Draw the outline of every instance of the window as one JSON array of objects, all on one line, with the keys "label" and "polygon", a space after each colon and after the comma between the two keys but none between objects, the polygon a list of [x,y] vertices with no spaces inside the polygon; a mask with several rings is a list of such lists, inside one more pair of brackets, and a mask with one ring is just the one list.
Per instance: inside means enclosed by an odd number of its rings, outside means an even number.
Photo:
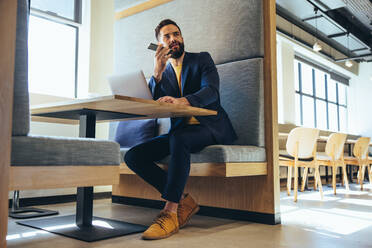
[{"label": "window", "polygon": [[78,36],[81,19],[81,0],[68,0],[60,1],[38,0],[31,0],[31,13],[29,21],[29,91],[35,93],[39,93],[73,98],[77,96],[77,72],[78,50]]},{"label": "window", "polygon": [[296,119],[296,124],[301,126],[314,127],[324,130],[347,132],[347,85],[333,79],[330,74],[311,65],[303,62],[296,59],[294,64],[295,68],[295,79]]}]

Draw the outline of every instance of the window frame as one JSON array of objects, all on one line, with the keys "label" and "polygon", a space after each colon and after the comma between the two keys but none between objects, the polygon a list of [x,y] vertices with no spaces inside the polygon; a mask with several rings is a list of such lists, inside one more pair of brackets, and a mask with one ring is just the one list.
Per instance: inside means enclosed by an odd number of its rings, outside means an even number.
[{"label": "window frame", "polygon": [[[77,98],[78,94],[78,72],[79,50],[79,30],[82,24],[82,0],[74,0],[74,19],[70,19],[59,15],[56,13],[50,11],[46,11],[35,8],[30,7],[30,11],[30,15],[52,22],[53,22],[71,27],[75,29],[75,57],[74,64],[75,62],[74,79],[74,98]],[[32,1],[30,0],[30,6]]]},{"label": "window frame", "polygon": [[[330,130],[329,113],[329,104],[335,104],[337,109],[337,131],[339,132],[341,127],[340,122],[340,107],[344,107],[347,113],[348,106],[348,102],[347,85],[345,85],[346,89],[345,90],[345,104],[340,104],[339,99],[339,84],[343,84],[335,80],[334,81],[336,84],[336,102],[332,101],[328,99],[328,86],[330,75],[326,72],[324,72],[325,96],[325,98],[318,97],[316,94],[316,81],[315,70],[318,69],[312,66],[312,65],[302,61],[296,59],[294,60],[295,64],[294,67],[298,69],[297,74],[298,78],[295,80],[295,84],[298,84],[298,90],[295,90],[295,94],[298,94],[300,99],[300,112],[299,110],[300,116],[300,125],[302,126],[304,125],[303,100],[303,96],[309,97],[313,99],[314,113],[314,120],[313,127],[318,128],[317,117],[317,113],[316,102],[317,100],[325,102],[326,106],[326,112],[327,130],[332,131],[334,130]],[[306,64],[306,65],[311,67],[312,71],[312,94],[304,93],[302,89],[302,64]],[[342,130],[347,132],[348,126],[346,124],[346,130]],[[346,123],[348,122],[348,118],[346,115]]]},{"label": "window frame", "polygon": [[72,19],[67,18],[59,15],[56,13],[51,11],[47,11],[31,7],[31,4],[32,0],[30,0],[30,5],[31,15],[33,11],[34,12],[47,16],[60,19],[62,21],[67,22],[71,22],[77,24],[82,24],[82,0],[74,0],[74,18]]}]

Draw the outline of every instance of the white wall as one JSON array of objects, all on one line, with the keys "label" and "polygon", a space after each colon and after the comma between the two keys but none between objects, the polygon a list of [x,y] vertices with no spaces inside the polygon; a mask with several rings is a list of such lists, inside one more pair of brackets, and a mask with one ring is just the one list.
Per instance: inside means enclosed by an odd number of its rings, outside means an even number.
[{"label": "white wall", "polygon": [[348,100],[352,105],[353,108],[349,110],[349,122],[355,133],[365,136],[372,137],[372,73],[372,62],[368,63],[360,63],[358,76],[351,77],[350,86],[350,96]]},{"label": "white wall", "polygon": [[[91,0],[91,17],[90,50],[90,75],[89,90],[90,94],[105,95],[111,94],[107,80],[107,76],[113,73],[114,57],[113,51],[114,43],[114,14],[115,16],[114,7],[114,0]],[[108,139],[109,123],[99,123],[96,128],[96,138]]]}]

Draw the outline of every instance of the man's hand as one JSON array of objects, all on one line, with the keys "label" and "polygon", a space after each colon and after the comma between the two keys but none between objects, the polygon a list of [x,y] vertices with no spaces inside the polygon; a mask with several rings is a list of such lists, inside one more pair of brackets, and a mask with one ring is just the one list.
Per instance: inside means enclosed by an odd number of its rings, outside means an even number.
[{"label": "man's hand", "polygon": [[167,60],[171,57],[171,54],[167,54],[171,51],[169,50],[171,49],[163,47],[163,45],[161,44],[159,44],[157,49],[156,52],[154,60],[154,77],[156,82],[158,83],[162,78],[162,73],[165,71],[166,65]]},{"label": "man's hand", "polygon": [[190,104],[186,97],[179,98],[175,98],[170,96],[165,96],[160,98],[156,101],[161,102],[163,102],[175,104],[181,105],[190,106]]}]

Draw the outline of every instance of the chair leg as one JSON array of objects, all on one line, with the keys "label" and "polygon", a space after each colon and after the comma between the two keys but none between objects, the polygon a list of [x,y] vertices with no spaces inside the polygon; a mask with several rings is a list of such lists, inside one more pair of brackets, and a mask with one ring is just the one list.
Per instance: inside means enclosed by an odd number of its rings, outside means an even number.
[{"label": "chair leg", "polygon": [[345,183],[346,189],[348,191],[350,190],[349,187],[348,179],[346,170],[346,166],[344,165],[342,166],[343,174],[343,179]]},{"label": "chair leg", "polygon": [[294,170],[294,202],[297,202],[298,186],[298,169],[297,164],[295,161]]},{"label": "chair leg", "polygon": [[287,194],[289,197],[291,189],[292,175],[292,167],[290,166],[286,167],[288,168],[287,183]]},{"label": "chair leg", "polygon": [[314,190],[317,190],[318,178],[316,177],[315,168],[314,170]]},{"label": "chair leg", "polygon": [[319,167],[315,168],[315,175],[318,179],[317,178],[319,189],[320,194],[321,196],[322,201],[323,199],[323,195],[322,184],[320,176]]},{"label": "chair leg", "polygon": [[332,184],[334,195],[336,195],[336,174],[337,168],[333,162],[332,167]]},{"label": "chair leg", "polygon": [[308,174],[308,167],[305,167],[304,169],[303,178],[302,176],[302,181],[301,192],[302,192],[304,191],[307,178]]},{"label": "chair leg", "polygon": [[360,171],[359,175],[360,179],[359,177],[360,182],[361,190],[363,190],[364,179],[365,173],[365,167],[366,166],[362,165],[359,170]]},{"label": "chair leg", "polygon": [[370,166],[372,165],[368,164],[367,163],[368,173],[369,178],[369,182],[372,186],[372,171]]}]

